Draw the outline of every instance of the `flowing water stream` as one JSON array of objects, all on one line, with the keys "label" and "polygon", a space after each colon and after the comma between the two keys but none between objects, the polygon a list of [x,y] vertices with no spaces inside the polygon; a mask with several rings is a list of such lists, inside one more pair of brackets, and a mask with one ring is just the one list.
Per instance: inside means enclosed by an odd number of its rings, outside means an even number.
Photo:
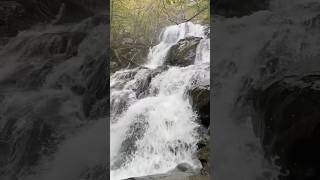
[{"label": "flowing water stream", "polygon": [[[205,84],[209,85],[210,73],[210,40],[205,34],[205,26],[189,22],[178,25],[167,26],[159,36],[160,43],[151,48],[148,57],[148,62],[142,67],[120,70],[111,75],[110,84],[111,91],[110,95],[111,111],[110,132],[111,136],[110,145],[110,164],[111,170],[110,175],[112,180],[143,176],[155,174],[167,173],[181,163],[188,163],[192,168],[196,170],[201,168],[201,164],[195,154],[197,150],[197,143],[201,138],[198,131],[200,125],[197,122],[197,113],[193,109],[188,96],[188,90]],[[185,67],[173,66],[163,66],[170,48],[180,40],[190,36],[202,38],[197,46],[195,59],[193,64]]]}]

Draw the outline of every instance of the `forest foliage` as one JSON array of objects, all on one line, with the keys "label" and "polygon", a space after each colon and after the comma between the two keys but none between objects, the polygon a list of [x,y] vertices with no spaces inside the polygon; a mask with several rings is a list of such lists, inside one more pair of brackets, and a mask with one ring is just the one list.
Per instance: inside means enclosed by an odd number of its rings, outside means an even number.
[{"label": "forest foliage", "polygon": [[209,0],[111,0],[111,37],[112,41],[116,41],[124,37],[130,37],[134,41],[139,41],[154,44],[160,30],[165,26],[172,24],[178,24],[189,21],[204,24],[209,24],[210,13]]},{"label": "forest foliage", "polygon": [[143,62],[143,57],[145,57],[149,47],[156,45],[158,42],[158,37],[162,29],[168,25],[177,24],[190,21],[194,23],[205,24],[209,24],[210,20],[210,0],[110,0],[110,7],[111,35],[110,33],[112,54],[111,55],[111,66],[113,69],[126,67],[132,63],[138,64]]}]

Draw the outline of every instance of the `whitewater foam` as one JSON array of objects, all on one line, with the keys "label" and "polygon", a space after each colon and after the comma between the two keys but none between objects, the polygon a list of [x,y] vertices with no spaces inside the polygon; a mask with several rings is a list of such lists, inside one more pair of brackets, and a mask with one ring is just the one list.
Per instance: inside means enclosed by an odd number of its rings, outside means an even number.
[{"label": "whitewater foam", "polygon": [[[164,29],[159,38],[161,43],[151,48],[148,57],[148,61],[144,66],[148,68],[140,68],[121,70],[114,73],[111,77],[110,83],[111,91],[111,108],[110,135],[111,139],[110,144],[110,165],[111,169],[110,176],[112,180],[166,173],[175,168],[178,164],[187,163],[196,170],[201,168],[201,164],[195,155],[197,150],[197,143],[200,139],[198,132],[199,125],[196,121],[198,115],[193,110],[187,95],[189,90],[202,84],[209,82],[210,74],[209,68],[210,56],[210,40],[204,36],[205,26],[189,22],[184,24],[170,26]],[[189,36],[199,37],[203,38],[197,48],[196,53],[195,64],[185,67],[170,67],[152,76],[153,70],[163,65],[166,56],[170,48],[180,40]],[[147,91],[147,95],[141,97],[137,96],[138,89],[144,86],[149,81],[149,85],[143,91]],[[151,81],[146,77],[151,77]]]}]

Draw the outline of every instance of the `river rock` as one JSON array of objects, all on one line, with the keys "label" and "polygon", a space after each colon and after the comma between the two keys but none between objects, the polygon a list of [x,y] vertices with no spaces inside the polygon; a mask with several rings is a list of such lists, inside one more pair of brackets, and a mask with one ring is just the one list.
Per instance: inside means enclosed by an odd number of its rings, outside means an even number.
[{"label": "river rock", "polygon": [[176,167],[176,168],[169,172],[174,174],[175,173],[182,172],[189,173],[187,172],[192,173],[194,172],[194,169],[187,163],[180,163],[182,164],[178,164]]},{"label": "river rock", "polygon": [[198,143],[198,149],[199,149],[197,154],[198,158],[200,161],[202,165],[202,169],[200,171],[201,174],[204,175],[210,175],[211,170],[210,151],[210,146],[209,139],[207,138],[202,140]]},{"label": "river rock", "polygon": [[188,37],[186,38],[181,40],[180,39],[178,43],[171,47],[168,53],[167,58],[164,64],[174,66],[187,66],[193,64],[196,56],[196,49],[201,39],[202,38],[196,37]]}]

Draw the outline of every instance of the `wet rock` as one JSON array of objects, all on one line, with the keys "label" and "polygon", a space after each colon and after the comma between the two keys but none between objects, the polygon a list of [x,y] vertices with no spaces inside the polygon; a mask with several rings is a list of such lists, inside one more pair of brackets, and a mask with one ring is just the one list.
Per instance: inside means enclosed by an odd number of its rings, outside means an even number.
[{"label": "wet rock", "polygon": [[48,63],[38,68],[36,68],[29,72],[29,74],[16,81],[17,85],[17,87],[28,89],[28,90],[33,89],[38,89],[42,86],[45,81],[47,76],[51,71],[53,67],[53,65]]},{"label": "wet rock", "polygon": [[209,138],[210,118],[210,90],[209,85],[207,86],[199,86],[194,88],[189,91],[190,99],[193,109],[197,112],[200,123],[203,127],[199,127],[199,132],[202,137],[202,140],[197,144],[198,148],[197,156],[200,161],[202,165],[202,170],[201,168],[200,173],[203,175],[209,175],[210,173],[210,146],[208,136]]},{"label": "wet rock", "polygon": [[261,138],[261,142],[264,148],[267,157],[279,156],[281,158],[276,162],[285,170],[290,170],[290,175],[281,179],[307,179],[320,177],[318,173],[320,169],[320,154],[319,156],[320,147],[318,141],[320,137],[320,115],[319,111],[320,105],[320,74],[315,74],[307,75],[301,74],[300,75],[284,76],[267,85],[262,89],[255,90],[253,97],[254,104],[257,114],[253,121],[254,129],[257,136]]},{"label": "wet rock", "polygon": [[168,66],[161,66],[153,70],[149,70],[152,71],[143,79],[139,82],[138,83],[138,87],[136,91],[135,90],[137,98],[142,98],[149,94],[149,88],[152,78],[153,78],[157,75],[167,70],[168,70]]},{"label": "wet rock", "polygon": [[207,138],[206,138],[202,140],[197,144],[198,148],[198,151],[197,156],[200,161],[202,165],[202,168],[200,172],[203,175],[210,175],[211,170],[210,153],[210,145],[209,141],[211,141]]},{"label": "wet rock", "polygon": [[[71,124],[75,125],[77,121],[75,116],[72,121],[68,121],[67,116],[62,114],[60,107],[63,107],[66,102],[67,104],[71,97],[67,95],[61,95],[61,93],[39,93],[31,93],[27,95],[31,97],[22,97],[18,95],[12,97],[12,100],[6,99],[6,105],[1,113],[2,117],[0,123],[0,145],[1,143],[0,149],[1,153],[0,160],[1,167],[0,169],[1,175],[6,174],[14,174],[18,177],[23,173],[29,172],[32,168],[38,164],[42,157],[49,156],[57,150],[57,145],[64,137],[67,127]],[[77,113],[74,111],[69,113],[69,115]],[[46,98],[43,102],[44,96]]]},{"label": "wet rock", "polygon": [[208,28],[205,28],[204,33],[205,31],[205,36],[208,38],[210,38],[211,33],[210,32],[210,27],[206,27]]},{"label": "wet rock", "polygon": [[86,35],[85,33],[77,32],[61,32],[57,33],[48,33],[32,39],[32,40],[28,42],[29,46],[28,47],[25,51],[24,55],[29,58],[32,57],[32,58],[40,56],[45,57],[55,56],[59,55],[60,56],[64,56],[67,58],[72,56],[76,56],[78,52],[78,47],[79,45],[85,37]]},{"label": "wet rock", "polygon": [[192,171],[192,167],[188,164],[187,163],[184,163],[177,165],[176,169],[183,172]]},{"label": "wet rock", "polygon": [[[23,32],[16,37],[10,38],[0,55],[2,63],[0,85],[1,108],[0,113],[0,179],[11,177],[8,179],[23,179],[35,169],[43,159],[50,158],[57,150],[58,146],[66,136],[71,136],[90,120],[95,120],[108,115],[109,109],[108,95],[109,87],[107,63],[106,44],[107,40],[101,38],[100,43],[96,43],[92,37],[103,33],[101,24],[105,23],[106,19],[103,20],[104,15],[97,15],[78,24],[65,26],[59,26],[59,28],[47,29],[40,25],[39,29]],[[54,0],[42,5],[46,1],[24,1],[20,3],[25,7],[37,2],[44,8],[51,5],[55,8],[51,3],[58,2]],[[34,18],[32,22],[26,21],[28,27],[42,20]],[[30,13],[20,21],[30,18]],[[96,46],[92,46],[92,40]],[[30,8],[39,8],[35,6]]]},{"label": "wet rock", "polygon": [[107,165],[98,165],[92,168],[90,168],[83,173],[82,172],[81,179],[79,180],[104,180],[110,177],[108,176],[109,172],[107,168]]},{"label": "wet rock", "polygon": [[[224,18],[218,19],[220,30],[217,40],[221,46],[216,46],[214,51],[220,64],[224,63],[228,66],[215,68],[217,72],[226,71],[229,78],[223,77],[220,82],[228,91],[229,83],[235,80],[243,80],[244,92],[249,94],[250,108],[246,107],[246,103],[234,107],[231,111],[235,117],[233,121],[240,124],[239,118],[247,119],[249,113],[251,118],[256,136],[260,138],[265,156],[268,160],[279,156],[275,163],[282,168],[283,172],[290,170],[289,176],[280,178],[281,180],[310,179],[320,179],[314,172],[319,172],[319,155],[315,151],[319,151],[317,140],[319,140],[318,129],[319,116],[317,112],[318,106],[319,93],[316,87],[319,71],[319,63],[311,62],[309,58],[314,58],[319,62],[319,24],[318,18],[319,2],[315,1],[306,2],[298,1],[273,1],[280,4],[282,8],[252,14],[251,16],[231,19]],[[239,39],[239,43],[234,43],[224,46],[223,42],[230,37],[234,39]],[[243,93],[233,86],[230,90],[241,97]],[[236,14],[232,15],[226,10],[219,15],[234,18]],[[262,41],[250,40],[247,47],[243,42],[247,41],[249,36]],[[228,69],[229,62],[235,62],[235,70]],[[250,78],[243,77],[237,79],[241,74],[245,70]],[[296,64],[297,71],[293,72],[291,67]],[[218,96],[223,97],[224,92],[222,90]],[[262,31],[255,28],[263,25]],[[299,18],[301,14],[307,18]],[[238,1],[239,4],[243,3],[247,1]],[[241,5],[233,8],[241,8]],[[235,52],[232,56],[229,52]],[[236,135],[231,138],[237,139]],[[221,100],[227,103],[228,100]]]},{"label": "wet rock", "polygon": [[182,164],[178,164],[174,170],[170,171],[170,173],[186,172],[185,173],[187,172],[192,173],[194,172],[194,169],[187,163],[180,163]]},{"label": "wet rock", "polygon": [[109,106],[110,107],[109,97],[106,97],[98,101],[92,106],[92,110],[90,111],[89,118],[94,120],[105,117],[109,116],[110,112]]},{"label": "wet rock", "polygon": [[86,85],[86,88],[83,100],[83,106],[84,112],[86,116],[90,116],[90,113],[93,107],[98,101],[103,99],[107,97],[110,91],[109,86],[109,75],[106,73],[108,72],[107,65],[107,58],[106,54],[103,53],[100,58],[96,61],[94,65],[97,68],[93,68],[97,71],[92,72],[89,77],[88,81]]},{"label": "wet rock", "polygon": [[189,91],[190,99],[193,109],[196,111],[199,116],[199,117],[201,124],[205,126],[205,127],[209,127],[210,125],[210,90],[209,86],[200,86],[195,88],[194,88]]},{"label": "wet rock", "polygon": [[116,169],[120,167],[126,162],[131,161],[132,155],[133,154],[137,151],[137,147],[136,143],[137,141],[145,136],[145,132],[149,125],[147,121],[145,121],[145,116],[141,115],[134,117],[136,120],[130,126],[126,133],[126,138],[121,144],[120,151],[120,155],[118,156],[116,161],[111,165],[111,169]]},{"label": "wet rock", "polygon": [[202,38],[196,37],[188,37],[186,38],[181,40],[175,45],[171,47],[168,53],[167,58],[164,64],[166,65],[177,66],[187,66],[193,64],[196,56],[196,49],[201,39]]}]

